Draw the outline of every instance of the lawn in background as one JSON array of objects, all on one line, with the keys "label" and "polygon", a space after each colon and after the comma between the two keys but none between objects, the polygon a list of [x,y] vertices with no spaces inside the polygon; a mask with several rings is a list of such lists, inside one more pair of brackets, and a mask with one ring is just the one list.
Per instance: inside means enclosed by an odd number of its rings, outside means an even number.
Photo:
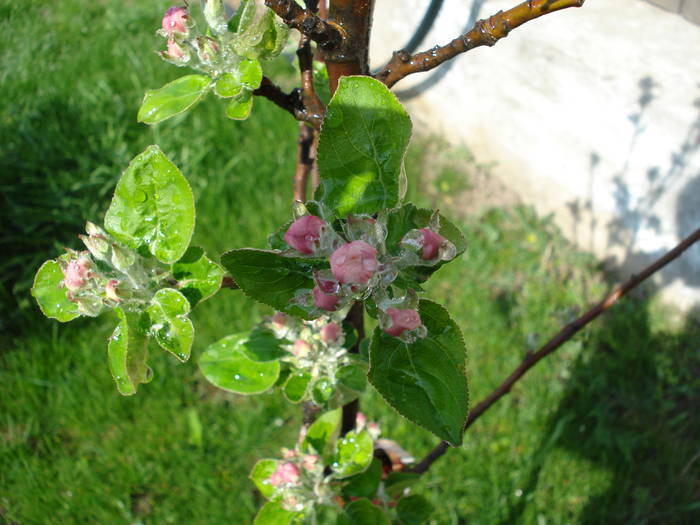
[{"label": "lawn in background", "polygon": [[[27,282],[40,262],[75,242],[86,218],[100,223],[115,181],[130,159],[151,143],[158,143],[189,179],[196,193],[198,214],[195,241],[212,254],[243,245],[264,247],[266,235],[289,218],[297,123],[265,100],[257,100],[251,120],[241,123],[225,120],[221,102],[210,98],[188,115],[151,129],[134,122],[143,92],[185,73],[161,62],[152,50],[162,43],[153,35],[166,4],[154,1],[46,2],[29,0],[0,4],[0,86],[0,164],[2,244],[3,307],[0,358],[0,519],[21,524],[113,523],[248,524],[262,501],[245,475],[257,458],[278,455],[280,447],[293,445],[300,412],[274,394],[251,397],[228,395],[207,385],[195,364],[206,345],[228,334],[246,329],[270,311],[227,289],[196,309],[193,316],[198,333],[191,361],[183,365],[159,351],[150,356],[155,378],[134,397],[119,397],[108,374],[105,347],[115,319],[84,320],[62,325],[39,317],[26,294]],[[697,325],[671,326],[648,299],[629,299],[541,364],[470,430],[461,449],[449,451],[425,477],[419,488],[436,505],[433,524],[485,523],[692,523],[700,518],[699,410],[700,330]],[[542,342],[607,288],[594,260],[568,247],[550,221],[521,208],[459,220],[470,246],[464,257],[439,271],[429,287],[430,296],[447,306],[463,329],[468,347],[473,402],[483,398],[520,361],[524,352]],[[400,419],[369,391],[362,402],[369,417],[380,420],[384,433],[418,456],[430,449],[436,438]],[[434,180],[438,187],[468,180],[469,163],[460,171],[442,169],[422,139],[416,139],[407,166],[413,200],[426,202],[414,188]],[[460,214],[437,202],[449,217]]]}]

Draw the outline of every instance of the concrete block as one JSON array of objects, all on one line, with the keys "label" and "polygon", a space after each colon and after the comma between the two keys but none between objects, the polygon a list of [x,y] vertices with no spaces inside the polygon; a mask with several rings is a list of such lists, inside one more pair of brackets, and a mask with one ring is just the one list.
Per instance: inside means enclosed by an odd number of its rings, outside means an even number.
[{"label": "concrete block", "polygon": [[[680,12],[682,5],[684,0],[647,0],[651,3],[667,10],[674,12]],[[696,3],[696,0],[690,0],[690,3]],[[689,3],[687,0],[685,3]]]},{"label": "concrete block", "polygon": [[700,0],[684,0],[681,13],[688,20],[696,24],[700,24]]}]

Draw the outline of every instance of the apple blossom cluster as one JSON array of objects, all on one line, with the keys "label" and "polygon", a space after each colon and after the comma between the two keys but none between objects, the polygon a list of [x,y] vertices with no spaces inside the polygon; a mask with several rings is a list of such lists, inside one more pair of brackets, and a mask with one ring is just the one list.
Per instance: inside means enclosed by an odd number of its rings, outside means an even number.
[{"label": "apple blossom cluster", "polygon": [[316,504],[331,504],[335,495],[330,483],[331,477],[325,475],[323,462],[320,456],[316,454],[307,454],[296,450],[282,449],[283,459],[277,462],[275,469],[267,479],[263,480],[261,484],[273,487],[268,499],[280,501],[283,508],[290,511],[299,512],[307,511]]},{"label": "apple blossom cluster", "polygon": [[86,225],[87,235],[79,235],[88,250],[78,251],[70,249],[58,261],[64,276],[61,286],[65,288],[67,298],[77,305],[79,314],[95,317],[99,315],[105,307],[112,308],[119,306],[127,310],[133,309],[148,303],[166,276],[164,269],[140,256],[134,251],[113,240],[107,233],[89,221]]},{"label": "apple blossom cluster", "polygon": [[[203,12],[207,27],[204,32],[198,31],[195,23],[186,6],[172,6],[164,14],[158,34],[166,39],[166,50],[160,52],[161,57],[177,66],[187,65],[214,77],[226,72],[237,72],[240,62],[246,58],[270,58],[279,52],[286,37],[286,26],[275,23],[272,19],[258,20],[257,25],[250,20],[242,21],[241,17],[252,18],[255,12],[255,6],[248,7],[245,1],[242,5],[234,23],[230,24],[226,17],[222,0],[205,0]],[[271,29],[275,34],[271,44],[266,43],[275,48],[262,53],[256,47]],[[230,25],[237,26],[230,29]]]},{"label": "apple blossom cluster", "polygon": [[340,233],[320,217],[310,214],[301,215],[291,224],[284,235],[284,241],[292,249],[282,253],[288,256],[327,259],[330,268],[314,271],[314,287],[310,290],[303,290],[293,300],[314,315],[337,311],[347,307],[357,300],[373,299],[377,307],[377,314],[382,330],[407,342],[426,336],[426,332],[416,308],[418,301],[415,291],[411,289],[403,290],[393,285],[401,270],[417,266],[432,266],[455,257],[457,248],[439,233],[439,215],[435,213],[427,227],[409,230],[399,241],[400,249],[398,255],[392,255],[386,247],[387,229],[382,219],[366,215],[350,215],[342,223],[342,229]]}]

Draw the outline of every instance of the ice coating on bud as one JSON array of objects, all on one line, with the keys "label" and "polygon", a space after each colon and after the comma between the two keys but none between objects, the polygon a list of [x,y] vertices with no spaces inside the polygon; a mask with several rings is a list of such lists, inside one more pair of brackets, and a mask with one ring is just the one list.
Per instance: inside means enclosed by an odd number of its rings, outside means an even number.
[{"label": "ice coating on bud", "polygon": [[320,239],[321,229],[326,223],[321,219],[313,215],[305,215],[294,221],[290,226],[284,236],[284,240],[289,246],[303,254],[308,255],[313,253],[315,244]]},{"label": "ice coating on bud", "polygon": [[81,255],[78,259],[69,261],[63,270],[64,276],[63,284],[70,291],[76,291],[82,287],[86,282],[90,268],[92,263],[88,258]]},{"label": "ice coating on bud", "polygon": [[183,7],[175,6],[171,6],[165,13],[162,20],[162,29],[170,38],[176,33],[187,34],[188,30],[187,28],[188,14],[187,10]]},{"label": "ice coating on bud", "polygon": [[338,304],[338,298],[336,295],[324,293],[321,288],[317,285],[312,290],[314,301],[315,306],[323,310],[328,311],[336,311]]},{"label": "ice coating on bud", "polygon": [[308,356],[311,351],[311,347],[309,343],[301,339],[299,339],[294,343],[292,353],[296,356],[302,358]]},{"label": "ice coating on bud", "polygon": [[110,279],[105,286],[105,294],[107,298],[116,302],[120,302],[123,300],[118,296],[117,289],[118,281],[114,279]]},{"label": "ice coating on bud", "polygon": [[185,52],[179,44],[172,39],[169,39],[167,43],[167,53],[170,58],[175,59],[181,59],[185,56]]},{"label": "ice coating on bud", "polygon": [[439,248],[446,240],[444,237],[429,228],[423,228],[418,230],[422,233],[422,249],[421,258],[424,260],[431,260],[438,256]]},{"label": "ice coating on bud", "polygon": [[341,332],[341,327],[338,323],[330,322],[322,327],[320,335],[321,335],[321,340],[326,343],[331,343],[337,341],[338,337]]},{"label": "ice coating on bud", "polygon": [[135,263],[136,258],[135,253],[127,248],[123,248],[114,242],[112,245],[112,251],[111,262],[114,267],[123,272],[127,270]]},{"label": "ice coating on bud", "polygon": [[217,33],[222,33],[226,31],[226,22],[222,0],[206,0],[203,12],[208,25]]},{"label": "ice coating on bud", "polygon": [[280,312],[276,312],[272,317],[271,321],[272,321],[273,326],[278,329],[281,329],[285,327],[287,322],[287,317],[284,313]]},{"label": "ice coating on bud", "polygon": [[196,39],[198,51],[198,55],[201,61],[205,63],[210,63],[216,58],[219,53],[219,47],[215,40],[209,37],[200,37]]},{"label": "ice coating on bud", "polygon": [[351,284],[366,284],[374,274],[378,268],[377,253],[375,249],[367,243],[361,240],[357,240],[343,245],[334,251],[330,257],[330,263],[332,274],[340,283]]},{"label": "ice coating on bud", "polygon": [[296,484],[300,478],[300,472],[298,468],[294,463],[288,462],[284,462],[279,464],[274,472],[273,472],[268,479],[270,484],[275,487],[285,484]]},{"label": "ice coating on bud", "polygon": [[423,324],[417,311],[413,309],[402,309],[390,308],[386,310],[386,314],[391,318],[391,325],[383,328],[387,334],[397,337],[406,331],[414,330]]}]

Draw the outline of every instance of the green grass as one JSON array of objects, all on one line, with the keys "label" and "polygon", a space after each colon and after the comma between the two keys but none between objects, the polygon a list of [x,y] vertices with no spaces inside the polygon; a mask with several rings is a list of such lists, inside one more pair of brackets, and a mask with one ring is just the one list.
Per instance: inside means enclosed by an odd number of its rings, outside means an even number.
[{"label": "green grass", "polygon": [[[151,54],[158,41],[152,36],[165,5],[156,2],[67,0],[51,6],[35,1],[0,4],[3,99],[0,103],[0,174],[2,213],[2,269],[6,302],[0,349],[0,519],[21,524],[118,523],[248,524],[261,500],[245,476],[257,458],[277,455],[280,447],[293,445],[300,414],[276,395],[243,397],[225,394],[209,386],[196,369],[196,360],[208,343],[251,326],[267,310],[226,289],[194,312],[197,335],[192,361],[182,365],[159,351],[150,358],[156,377],[131,398],[118,396],[107,371],[105,345],[114,322],[110,317],[61,325],[38,317],[26,293],[26,282],[42,259],[55,256],[62,244],[73,245],[85,219],[100,220],[121,169],[149,143],[158,143],[190,179],[197,197],[198,221],[194,240],[212,254],[243,245],[264,246],[266,234],[288,218],[297,124],[266,101],[258,101],[250,122],[227,122],[219,101],[207,100],[190,115],[151,129],[135,123],[135,114],[144,89],[158,86],[182,73]],[[700,520],[700,462],[697,445],[700,434],[700,326],[672,322],[647,298],[628,299],[537,367],[507,396],[470,429],[462,449],[447,452],[420,484],[436,507],[433,524],[496,523],[692,523]],[[608,286],[593,260],[565,243],[551,222],[524,208],[459,220],[470,245],[466,255],[437,273],[429,295],[448,307],[464,331],[468,343],[472,400],[482,399],[518,363],[527,347],[544,341]],[[451,161],[436,168],[424,140],[415,140],[407,164],[412,200],[432,204],[438,194],[417,195],[416,186],[463,188],[467,185]],[[419,457],[433,446],[435,437],[403,421],[370,392],[362,402],[366,413],[379,420],[385,433]]]}]

